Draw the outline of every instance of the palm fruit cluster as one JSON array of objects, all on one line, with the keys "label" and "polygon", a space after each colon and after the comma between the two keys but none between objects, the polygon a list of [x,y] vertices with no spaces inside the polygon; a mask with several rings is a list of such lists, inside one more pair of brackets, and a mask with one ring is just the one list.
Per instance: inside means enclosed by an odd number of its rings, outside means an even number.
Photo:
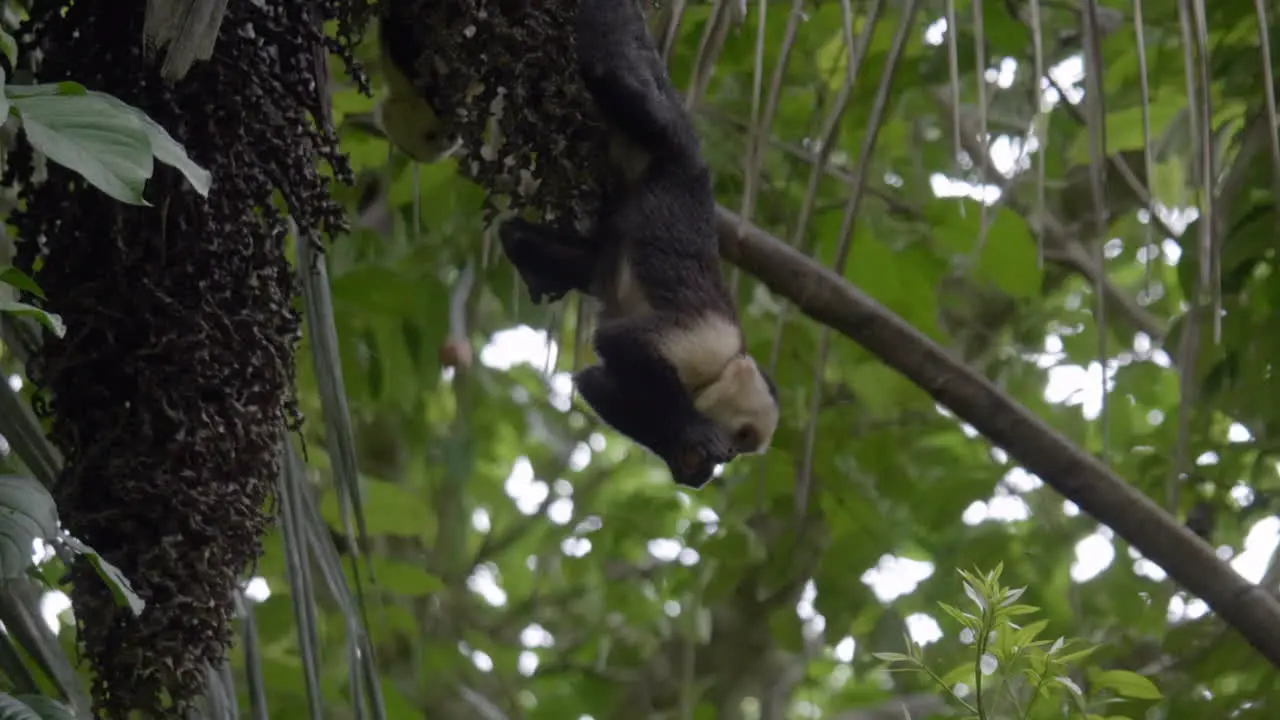
[{"label": "palm fruit cluster", "polygon": [[[31,271],[68,329],[63,340],[48,336],[28,369],[65,465],[56,495],[64,525],[123,571],[147,605],[140,617],[117,605],[109,590],[83,561],[72,569],[72,597],[82,653],[92,665],[95,710],[100,717],[175,717],[185,712],[204,689],[206,669],[222,663],[232,639],[233,593],[261,553],[261,542],[272,521],[281,442],[298,421],[292,389],[301,318],[294,307],[296,279],[286,258],[287,213],[310,239],[343,230],[343,213],[331,199],[323,163],[342,181],[351,175],[326,120],[327,57],[333,52],[355,68],[352,52],[367,13],[367,0],[230,0],[213,55],[171,86],[160,79],[157,59],[142,46],[146,0],[35,0],[19,34],[20,58],[42,83],[72,80],[138,107],[168,130],[213,177],[211,194],[203,199],[172,169],[158,164],[145,192],[151,208],[122,205],[61,167],[50,164],[41,182],[31,152],[20,143],[10,157],[5,182],[20,189],[22,207],[8,219],[20,235],[19,263]],[[337,38],[325,37],[324,23],[336,20]]]},{"label": "palm fruit cluster", "polygon": [[553,220],[580,222],[592,217],[599,201],[599,180],[613,170],[608,165],[607,134],[577,74],[574,32],[577,0],[383,0],[381,11],[392,31],[402,34],[404,43],[421,51],[416,64],[405,72],[434,108],[446,133],[462,140],[460,169],[491,193],[489,210],[507,209]]}]

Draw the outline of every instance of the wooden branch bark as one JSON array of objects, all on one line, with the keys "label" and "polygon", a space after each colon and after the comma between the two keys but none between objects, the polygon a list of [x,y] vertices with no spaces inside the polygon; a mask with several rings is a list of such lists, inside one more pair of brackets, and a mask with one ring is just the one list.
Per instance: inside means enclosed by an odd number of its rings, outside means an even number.
[{"label": "wooden branch bark", "polygon": [[852,339],[908,378],[1075,504],[1114,531],[1166,571],[1171,578],[1204,601],[1276,667],[1280,667],[1280,601],[1242,577],[1216,556],[1214,550],[1151,500],[974,371],[963,365],[937,344],[827,268],[725,208],[717,208],[722,257],[759,279],[772,291],[787,298],[805,314]]}]

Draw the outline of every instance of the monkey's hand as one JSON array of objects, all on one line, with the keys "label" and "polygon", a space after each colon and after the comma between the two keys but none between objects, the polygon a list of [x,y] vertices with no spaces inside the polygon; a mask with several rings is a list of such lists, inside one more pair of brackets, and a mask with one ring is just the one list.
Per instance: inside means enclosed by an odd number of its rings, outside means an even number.
[{"label": "monkey's hand", "polygon": [[712,479],[716,465],[726,462],[733,457],[730,442],[721,429],[695,409],[688,398],[662,392],[661,388],[642,388],[624,389],[618,378],[603,365],[592,365],[574,375],[576,389],[602,420],[613,428],[660,457],[667,465],[677,485],[699,489]]},{"label": "monkey's hand", "polygon": [[570,232],[563,231],[517,218],[505,221],[498,232],[505,253],[526,285],[534,304],[559,300],[572,290],[588,292],[596,261],[596,252],[589,240]]}]

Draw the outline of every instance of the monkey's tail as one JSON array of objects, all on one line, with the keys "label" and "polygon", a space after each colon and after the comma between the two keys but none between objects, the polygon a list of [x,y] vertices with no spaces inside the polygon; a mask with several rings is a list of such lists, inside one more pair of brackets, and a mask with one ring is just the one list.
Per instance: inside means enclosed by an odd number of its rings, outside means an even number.
[{"label": "monkey's tail", "polygon": [[697,135],[649,33],[643,15],[633,0],[580,0],[577,21],[577,47],[580,75],[605,119],[645,150],[658,162],[701,165]]}]

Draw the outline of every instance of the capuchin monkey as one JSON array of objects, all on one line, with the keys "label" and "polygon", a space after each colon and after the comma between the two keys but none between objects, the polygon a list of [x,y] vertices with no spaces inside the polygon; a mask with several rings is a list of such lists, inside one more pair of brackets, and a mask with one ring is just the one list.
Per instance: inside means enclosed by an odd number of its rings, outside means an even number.
[{"label": "capuchin monkey", "polygon": [[710,172],[701,158],[698,137],[647,31],[643,16],[632,0],[580,0],[576,31],[579,74],[611,130],[612,150],[625,152],[621,165],[641,164],[620,181],[606,181],[600,212],[588,237],[567,226],[538,225],[521,219],[508,220],[499,231],[504,250],[527,285],[534,302],[558,299],[573,289],[597,298],[603,306],[592,342],[602,363],[582,369],[574,378],[577,390],[603,421],[663,458],[680,485],[698,488],[710,481],[716,465],[740,455],[762,453],[769,445],[780,419],[776,387],[746,352],[737,310],[721,275]]}]

